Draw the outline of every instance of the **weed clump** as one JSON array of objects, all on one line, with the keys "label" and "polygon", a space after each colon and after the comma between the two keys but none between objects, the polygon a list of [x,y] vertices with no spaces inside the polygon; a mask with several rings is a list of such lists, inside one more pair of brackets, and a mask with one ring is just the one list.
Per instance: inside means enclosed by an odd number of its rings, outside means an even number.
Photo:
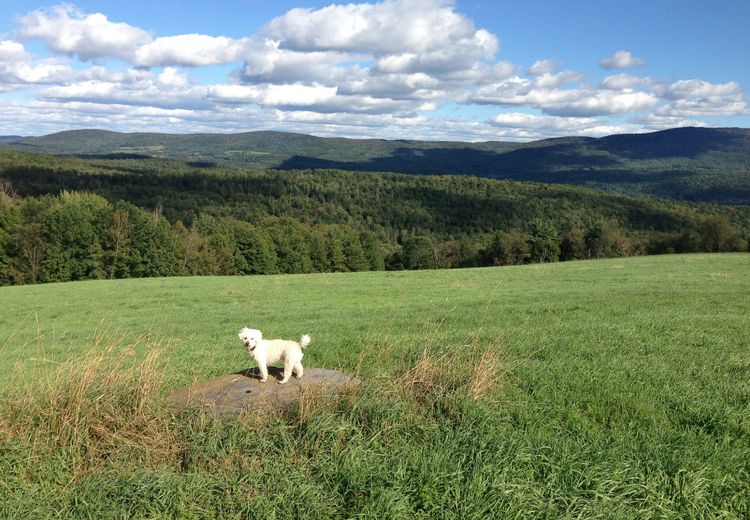
[{"label": "weed clump", "polygon": [[143,336],[129,342],[123,335],[110,332],[97,332],[83,354],[63,362],[50,370],[45,364],[34,378],[21,382],[17,380],[0,407],[0,431],[7,440],[11,438],[29,447],[41,458],[62,454],[70,462],[74,473],[85,472],[112,460],[124,464],[134,461],[163,464],[174,460],[177,449],[173,429],[161,406],[165,364],[163,358],[164,346]]},{"label": "weed clump", "polygon": [[414,366],[405,371],[396,381],[398,387],[411,394],[417,402],[424,403],[430,400],[437,401],[452,397],[461,397],[475,400],[494,400],[496,391],[511,369],[511,364],[502,352],[500,339],[481,349],[475,337],[473,341],[441,352],[425,347]]}]

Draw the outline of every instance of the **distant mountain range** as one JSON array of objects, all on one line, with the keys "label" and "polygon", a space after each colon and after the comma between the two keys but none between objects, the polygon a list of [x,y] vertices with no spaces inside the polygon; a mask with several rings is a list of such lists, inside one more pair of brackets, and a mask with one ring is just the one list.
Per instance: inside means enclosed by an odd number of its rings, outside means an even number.
[{"label": "distant mountain range", "polygon": [[750,204],[750,129],[728,128],[680,128],[651,133],[614,135],[602,138],[568,137],[521,143],[491,141],[478,143],[435,141],[326,138],[299,134],[265,131],[234,134],[193,134],[119,133],[101,130],[74,130],[37,137],[0,136],[0,147],[39,153],[130,158],[157,157],[183,160],[196,167],[217,165],[256,169],[336,169],[352,171],[378,171],[414,174],[455,174],[550,183],[565,183],[671,199]]}]

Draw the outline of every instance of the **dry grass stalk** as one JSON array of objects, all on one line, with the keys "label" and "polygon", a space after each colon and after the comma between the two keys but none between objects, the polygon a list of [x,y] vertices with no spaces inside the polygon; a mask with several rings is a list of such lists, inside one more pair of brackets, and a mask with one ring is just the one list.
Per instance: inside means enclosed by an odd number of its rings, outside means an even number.
[{"label": "dry grass stalk", "polygon": [[476,400],[490,398],[501,384],[502,379],[510,370],[510,365],[503,354],[502,349],[503,342],[499,339],[484,348],[479,347],[478,333],[460,346],[443,352],[435,352],[425,347],[415,365],[400,376],[396,382],[396,387],[402,391],[408,391],[418,402],[450,395],[464,395]]},{"label": "dry grass stalk", "polygon": [[176,455],[177,443],[167,415],[159,412],[163,379],[163,346],[142,336],[129,343],[124,336],[107,331],[95,335],[83,354],[62,363],[50,370],[47,364],[36,379],[21,385],[17,382],[0,408],[0,430],[5,436],[19,438],[43,451],[69,450],[81,471],[96,466],[117,455],[151,464],[160,464]]},{"label": "dry grass stalk", "polygon": [[468,375],[465,387],[467,395],[476,400],[489,398],[496,393],[496,389],[500,386],[504,378],[510,370],[510,365],[502,352],[501,345],[495,341],[487,347],[479,354],[479,360],[468,368]]}]

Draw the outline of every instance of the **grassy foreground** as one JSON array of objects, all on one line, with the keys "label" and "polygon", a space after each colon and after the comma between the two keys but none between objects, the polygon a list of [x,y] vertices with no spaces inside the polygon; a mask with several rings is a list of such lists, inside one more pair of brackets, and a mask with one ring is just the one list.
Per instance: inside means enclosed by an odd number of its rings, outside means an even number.
[{"label": "grassy foreground", "polygon": [[[88,517],[97,518],[415,518],[748,518],[750,505],[750,254],[665,256],[470,270],[221,278],[185,278],[105,281],[0,288],[0,391],[0,518]],[[250,366],[235,331],[246,325],[262,329],[268,337],[313,336],[304,364],[358,373],[364,383],[335,400],[311,395],[292,409],[217,421],[198,412],[169,413],[161,400],[173,388]]]}]

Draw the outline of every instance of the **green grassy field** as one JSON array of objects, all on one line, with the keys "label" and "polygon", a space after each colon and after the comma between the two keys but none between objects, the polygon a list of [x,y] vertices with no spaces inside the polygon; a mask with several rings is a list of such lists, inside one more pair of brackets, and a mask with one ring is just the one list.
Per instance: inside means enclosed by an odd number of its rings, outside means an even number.
[{"label": "green grassy field", "polygon": [[[747,518],[750,514],[750,254],[648,257],[466,270],[221,278],[185,278],[101,281],[0,288],[0,385],[6,395],[0,417],[0,517],[306,518]],[[158,403],[173,388],[251,366],[235,332],[244,325],[260,328],[269,337],[313,336],[304,364],[359,373],[364,383],[341,399],[313,401],[284,412],[216,421],[197,412],[170,414]],[[116,372],[87,370],[99,350],[116,360]],[[155,348],[162,352],[157,361],[147,355]]]}]

